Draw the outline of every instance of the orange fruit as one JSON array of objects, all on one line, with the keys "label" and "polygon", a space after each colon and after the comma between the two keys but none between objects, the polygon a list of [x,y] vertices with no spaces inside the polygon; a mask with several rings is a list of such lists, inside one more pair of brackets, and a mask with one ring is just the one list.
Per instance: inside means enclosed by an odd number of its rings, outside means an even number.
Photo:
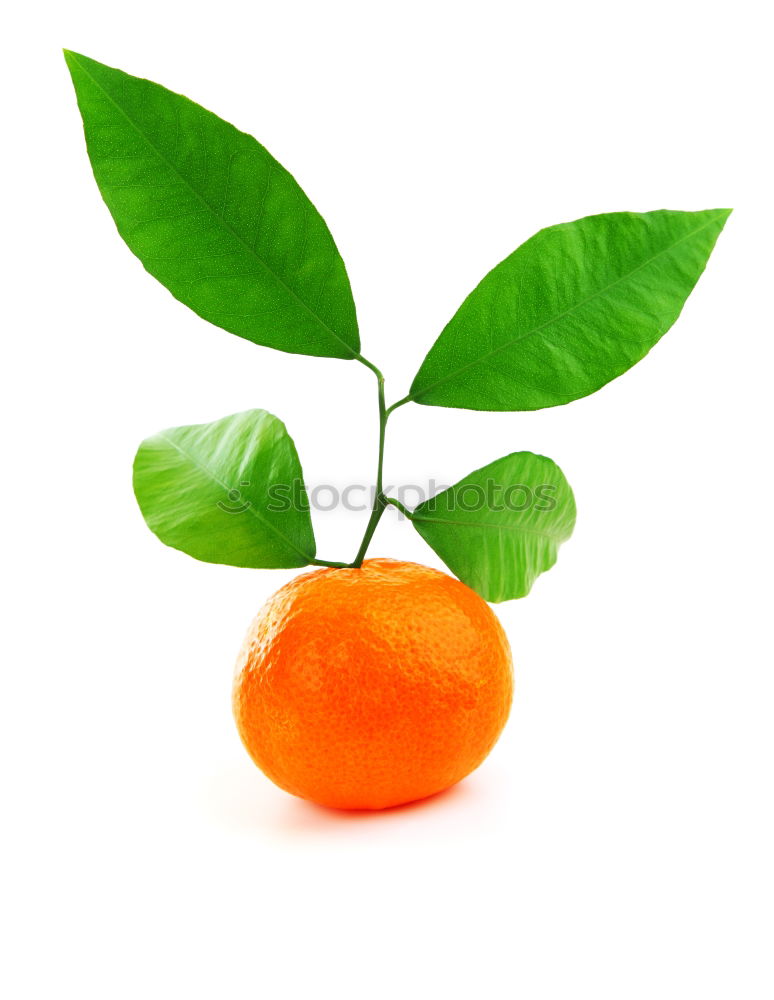
[{"label": "orange fruit", "polygon": [[348,809],[379,809],[430,796],[458,782],[478,766],[491,751],[508,717],[513,689],[510,649],[504,631],[489,605],[466,585],[439,571],[413,563],[373,558],[357,569],[324,569],[299,576],[271,597],[253,621],[238,658],[232,701],[239,733],[252,759],[272,781],[288,792],[326,806]]}]

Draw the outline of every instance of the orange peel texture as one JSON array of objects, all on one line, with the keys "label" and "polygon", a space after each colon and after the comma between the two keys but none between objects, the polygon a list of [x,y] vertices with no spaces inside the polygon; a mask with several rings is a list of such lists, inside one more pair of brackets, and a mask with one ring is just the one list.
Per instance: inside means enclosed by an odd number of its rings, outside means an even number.
[{"label": "orange peel texture", "polygon": [[442,572],[417,564],[387,559],[371,559],[359,569],[325,569],[298,576],[270,598],[253,621],[238,658],[233,691],[233,706],[239,733],[252,759],[271,780],[288,792],[326,806],[347,809],[381,809],[433,795],[461,780],[485,760],[505,725],[512,700],[513,678],[510,649],[503,629],[489,605],[466,585]]}]

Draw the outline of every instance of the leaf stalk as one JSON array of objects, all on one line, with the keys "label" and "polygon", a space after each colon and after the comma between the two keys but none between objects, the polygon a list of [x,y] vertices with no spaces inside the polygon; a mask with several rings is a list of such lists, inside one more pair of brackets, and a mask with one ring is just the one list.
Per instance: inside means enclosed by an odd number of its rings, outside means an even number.
[{"label": "leaf stalk", "polygon": [[385,403],[384,376],[373,364],[365,363],[377,374],[378,390],[379,435],[376,483],[372,512],[363,537],[361,544],[352,564],[352,568],[360,568],[379,521],[386,507],[387,502],[383,492],[383,466],[387,420],[389,415]]}]

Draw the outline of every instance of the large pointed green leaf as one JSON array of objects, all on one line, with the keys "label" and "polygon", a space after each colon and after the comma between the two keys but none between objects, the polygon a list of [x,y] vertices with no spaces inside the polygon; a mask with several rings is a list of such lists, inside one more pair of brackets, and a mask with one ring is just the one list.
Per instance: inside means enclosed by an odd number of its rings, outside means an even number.
[{"label": "large pointed green leaf", "polygon": [[602,214],[541,230],[492,270],[466,299],[429,352],[415,378],[408,398],[422,404],[485,410],[530,410],[563,404],[594,392],[641,360],[678,317],[684,303],[701,274],[730,209],[695,212],[664,211]]},{"label": "large pointed green leaf", "polygon": [[555,565],[559,545],[570,537],[575,523],[576,511],[572,490],[558,466],[548,458],[528,452],[517,452],[495,461],[469,475],[455,485],[420,504],[410,516],[413,525],[456,576],[490,602],[497,602],[525,596],[538,575]]},{"label": "large pointed green leaf", "polygon": [[244,567],[285,568],[305,566],[315,557],[315,542],[301,468],[296,449],[282,422],[270,413],[257,409],[229,416],[212,423],[172,428],[150,437],[141,444],[134,462],[134,490],[147,525],[164,543],[201,560]]},{"label": "large pointed green leaf", "polygon": [[69,51],[64,52],[72,77],[85,129],[87,147],[98,186],[122,237],[148,270],[180,300],[205,319],[255,343],[294,353],[352,359],[360,350],[355,308],[345,267],[326,224],[292,176],[256,140],[181,95]]}]

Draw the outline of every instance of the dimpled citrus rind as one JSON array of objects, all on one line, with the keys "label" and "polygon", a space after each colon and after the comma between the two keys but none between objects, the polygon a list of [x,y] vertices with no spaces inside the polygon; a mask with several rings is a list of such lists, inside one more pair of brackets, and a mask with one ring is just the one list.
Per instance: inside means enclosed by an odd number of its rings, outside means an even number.
[{"label": "dimpled citrus rind", "polygon": [[374,558],[358,569],[325,569],[298,576],[270,598],[253,621],[238,658],[233,691],[233,706],[238,729],[250,756],[272,781],[290,793],[326,806],[348,809],[380,809],[423,798],[453,785],[474,770],[491,751],[508,717],[514,685],[508,639],[489,605],[466,585],[444,573],[418,564]]}]

